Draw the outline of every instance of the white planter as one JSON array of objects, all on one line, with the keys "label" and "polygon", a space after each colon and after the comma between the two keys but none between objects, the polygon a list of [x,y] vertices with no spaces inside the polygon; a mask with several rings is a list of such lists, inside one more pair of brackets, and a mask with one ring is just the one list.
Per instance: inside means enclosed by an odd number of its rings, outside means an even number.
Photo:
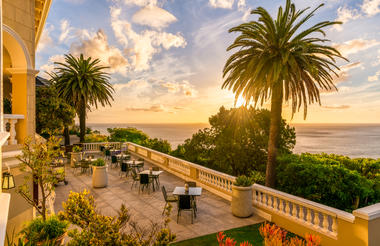
[{"label": "white planter", "polygon": [[83,159],[83,152],[71,152],[71,159],[70,166],[73,167],[74,167],[74,158],[77,162]]},{"label": "white planter", "polygon": [[252,201],[252,186],[246,187],[242,187],[233,185],[232,188],[232,195],[231,208],[233,215],[237,216],[238,217],[247,217],[251,216],[253,212]]},{"label": "white planter", "polygon": [[107,166],[92,166],[93,173],[92,176],[92,186],[95,188],[103,188],[107,186],[108,185]]}]

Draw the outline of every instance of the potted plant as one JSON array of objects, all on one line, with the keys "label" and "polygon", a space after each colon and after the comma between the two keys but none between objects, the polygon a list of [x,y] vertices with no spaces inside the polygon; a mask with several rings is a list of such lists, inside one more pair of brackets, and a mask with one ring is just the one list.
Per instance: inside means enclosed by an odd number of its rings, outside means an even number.
[{"label": "potted plant", "polygon": [[38,217],[26,223],[20,233],[23,237],[24,241],[28,243],[27,245],[63,245],[66,232],[68,228],[69,223],[64,220],[60,220],[57,216],[53,215],[44,220],[42,217]]},{"label": "potted plant", "polygon": [[107,167],[104,160],[105,159],[99,158],[92,163],[92,168],[93,172],[92,177],[92,186],[95,188],[102,188],[107,186],[108,182],[107,171]]},{"label": "potted plant", "polygon": [[233,215],[237,216],[238,217],[247,217],[251,216],[253,211],[252,206],[252,179],[243,175],[238,177],[237,177],[235,181],[232,186],[232,197],[231,208]]},{"label": "potted plant", "polygon": [[76,145],[74,146],[73,146],[71,154],[71,167],[74,167],[74,162],[75,162],[74,160],[78,161],[82,160],[83,156],[82,148],[80,146]]}]

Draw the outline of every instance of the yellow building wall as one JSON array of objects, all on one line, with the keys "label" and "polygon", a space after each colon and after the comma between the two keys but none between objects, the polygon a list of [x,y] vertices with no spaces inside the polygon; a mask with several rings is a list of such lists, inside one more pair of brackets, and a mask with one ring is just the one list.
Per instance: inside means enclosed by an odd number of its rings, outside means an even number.
[{"label": "yellow building wall", "polygon": [[35,8],[34,4],[34,0],[3,0],[3,23],[11,28],[18,33],[18,34],[23,40],[26,46],[31,57],[32,65],[33,69],[35,66],[35,45],[34,12]]}]

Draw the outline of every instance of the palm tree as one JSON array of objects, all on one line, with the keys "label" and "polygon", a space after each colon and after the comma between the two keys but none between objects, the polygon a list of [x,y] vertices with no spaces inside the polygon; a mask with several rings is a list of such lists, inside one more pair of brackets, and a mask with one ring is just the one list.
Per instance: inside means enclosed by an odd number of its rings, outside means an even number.
[{"label": "palm tree", "polygon": [[301,10],[296,10],[295,5],[287,0],[285,8],[279,7],[277,19],[273,19],[265,9],[260,7],[250,12],[259,16],[258,21],[253,21],[231,28],[228,32],[236,32],[240,34],[226,50],[229,51],[237,48],[236,53],[232,54],[226,62],[223,72],[224,83],[222,87],[234,91],[236,100],[240,95],[248,102],[253,101],[255,106],[259,104],[262,106],[266,101],[271,100],[271,114],[270,133],[268,143],[268,155],[266,171],[266,185],[274,188],[276,175],[275,173],[278,142],[280,134],[280,126],[283,103],[291,101],[292,115],[303,106],[305,119],[307,114],[307,105],[316,102],[320,104],[320,90],[336,90],[333,80],[333,75],[338,76],[335,70],[339,70],[336,64],[336,58],[346,59],[335,49],[324,43],[330,41],[326,39],[323,29],[334,24],[342,24],[338,22],[324,21],[302,30],[301,28],[323,4],[306,14],[305,13],[309,8]]},{"label": "palm tree", "polygon": [[111,105],[110,100],[113,100],[113,95],[114,90],[112,86],[109,82],[109,74],[103,71],[108,68],[107,67],[99,65],[100,61],[99,59],[93,59],[90,57],[85,59],[82,53],[78,58],[70,54],[65,56],[65,62],[56,62],[55,65],[57,66],[52,74],[50,75],[55,83],[59,96],[69,103],[73,105],[79,118],[80,124],[80,141],[83,143],[86,131],[86,112],[92,107],[97,108],[99,103],[102,106]]}]

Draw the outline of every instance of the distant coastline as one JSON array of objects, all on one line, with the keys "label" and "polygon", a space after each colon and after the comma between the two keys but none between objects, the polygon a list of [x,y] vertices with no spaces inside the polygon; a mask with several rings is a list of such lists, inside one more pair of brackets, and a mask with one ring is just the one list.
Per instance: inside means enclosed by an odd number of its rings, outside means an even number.
[{"label": "distant coastline", "polygon": [[[334,123],[296,123],[290,125],[295,127],[297,136],[297,142],[294,151],[296,153],[308,152],[311,153],[319,153],[323,152],[344,155],[354,158],[361,157],[376,158],[380,158],[380,124],[364,123],[363,124],[357,123],[340,124]],[[127,123],[113,124],[93,123],[89,123],[88,126],[99,131],[104,134],[107,134],[107,128],[120,127],[135,127],[147,133],[150,137],[166,139],[170,142],[173,148],[176,148],[178,144],[181,144],[199,130],[209,126],[209,123],[155,123],[151,124]]]}]

